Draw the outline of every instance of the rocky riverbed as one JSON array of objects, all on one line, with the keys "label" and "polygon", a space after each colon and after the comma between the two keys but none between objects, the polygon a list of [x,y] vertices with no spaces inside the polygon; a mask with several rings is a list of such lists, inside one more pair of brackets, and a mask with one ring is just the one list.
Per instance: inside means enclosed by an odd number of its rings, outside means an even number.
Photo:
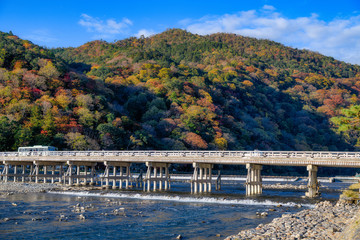
[{"label": "rocky riverbed", "polygon": [[328,201],[317,203],[313,209],[307,209],[294,214],[284,214],[282,217],[274,219],[271,223],[265,225],[261,224],[254,229],[245,230],[240,232],[239,234],[227,237],[226,240],[230,240],[249,239],[253,240],[258,239],[320,239],[341,239],[344,237],[342,233],[350,223],[354,222],[359,215],[360,209],[358,205],[348,204],[342,201],[338,201],[337,203],[332,203]]},{"label": "rocky riverbed", "polygon": [[0,194],[7,194],[5,195],[16,193],[30,193],[43,192],[61,188],[59,186],[59,185],[48,183],[31,183],[11,182],[0,182]]}]

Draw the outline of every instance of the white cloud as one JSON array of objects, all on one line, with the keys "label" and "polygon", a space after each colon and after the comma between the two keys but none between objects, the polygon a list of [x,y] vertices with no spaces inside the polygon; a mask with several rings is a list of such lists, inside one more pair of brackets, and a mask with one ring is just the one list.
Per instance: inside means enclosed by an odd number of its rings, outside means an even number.
[{"label": "white cloud", "polygon": [[221,32],[234,33],[241,35],[272,40],[282,43],[289,46],[317,51],[325,55],[332,56],[337,59],[356,64],[360,64],[360,15],[351,17],[347,19],[334,19],[328,22],[320,20],[318,15],[314,14],[307,17],[289,18],[285,17],[280,13],[275,11],[276,9],[272,6],[266,5],[260,10],[241,11],[235,14],[227,14],[220,16],[205,16],[196,20],[187,19],[181,22],[188,31],[203,35]]},{"label": "white cloud", "polygon": [[117,22],[116,20],[112,19],[105,20],[105,21],[98,18],[95,18],[86,14],[82,14],[80,19],[78,23],[82,26],[88,28],[86,29],[90,32],[94,32],[101,35],[102,36],[109,36],[124,33],[125,30],[133,24],[131,20],[124,18],[121,21]]},{"label": "white cloud", "polygon": [[37,42],[45,44],[53,43],[59,41],[57,38],[53,37],[51,33],[48,30],[44,29],[33,30],[29,35],[24,36],[25,39],[29,39],[30,41]]},{"label": "white cloud", "polygon": [[264,5],[263,8],[265,10],[273,11],[277,9],[273,6],[269,5]]},{"label": "white cloud", "polygon": [[138,38],[142,36],[147,37],[151,36],[152,35],[156,34],[156,32],[150,29],[151,30],[144,29],[140,29],[142,30],[139,30],[137,34],[134,35]]}]

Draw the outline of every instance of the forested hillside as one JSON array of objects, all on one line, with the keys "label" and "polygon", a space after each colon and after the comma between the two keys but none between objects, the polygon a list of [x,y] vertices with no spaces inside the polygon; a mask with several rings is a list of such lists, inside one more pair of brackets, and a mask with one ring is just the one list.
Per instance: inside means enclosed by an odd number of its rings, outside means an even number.
[{"label": "forested hillside", "polygon": [[270,150],[353,150],[360,147],[359,135],[360,107],[360,66],[352,65],[309,51],[293,49],[271,41],[244,37],[231,34],[195,35],[179,29],[172,29],[148,38],[131,38],[111,43],[103,41],[93,41],[76,48],[45,49],[7,33],[0,33],[0,150],[14,150],[20,146],[39,144],[56,146],[62,149],[154,149],[249,150],[253,149]]}]

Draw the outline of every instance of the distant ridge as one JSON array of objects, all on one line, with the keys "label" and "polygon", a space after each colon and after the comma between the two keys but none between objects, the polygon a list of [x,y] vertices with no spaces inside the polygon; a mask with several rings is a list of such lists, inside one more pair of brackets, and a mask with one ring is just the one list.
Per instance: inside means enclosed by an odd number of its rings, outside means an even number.
[{"label": "distant ridge", "polygon": [[7,33],[0,32],[0,151],[13,150],[25,145],[52,145],[62,149],[188,149],[217,150],[225,149],[236,150],[246,149],[279,150],[350,150],[357,149],[359,135],[352,122],[356,123],[356,117],[347,117],[343,114],[349,109],[353,111],[359,102],[360,80],[360,67],[342,62],[311,51],[294,49],[275,42],[223,33],[201,36],[178,29],[170,29],[162,33],[146,38],[130,38],[111,43],[98,40],[87,43],[77,48],[45,49]]}]

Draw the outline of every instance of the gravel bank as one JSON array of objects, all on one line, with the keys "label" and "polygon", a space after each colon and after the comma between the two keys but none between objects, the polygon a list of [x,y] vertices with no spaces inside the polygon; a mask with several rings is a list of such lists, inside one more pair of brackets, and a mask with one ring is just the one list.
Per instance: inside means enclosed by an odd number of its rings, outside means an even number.
[{"label": "gravel bank", "polygon": [[331,204],[328,200],[317,204],[314,209],[307,209],[294,214],[284,214],[282,217],[274,219],[271,223],[265,225],[261,224],[254,229],[246,230],[242,231],[237,235],[227,237],[226,240],[230,240],[249,239],[253,240],[260,239],[313,239],[338,239],[342,237],[342,233],[350,223],[354,221],[360,215],[360,206],[349,204],[339,201],[335,204]]},{"label": "gravel bank", "polygon": [[55,184],[47,183],[30,183],[10,182],[0,182],[0,194],[3,193],[1,194],[7,193],[5,194],[12,193],[32,193],[50,191],[50,190],[59,189],[59,186]]}]

